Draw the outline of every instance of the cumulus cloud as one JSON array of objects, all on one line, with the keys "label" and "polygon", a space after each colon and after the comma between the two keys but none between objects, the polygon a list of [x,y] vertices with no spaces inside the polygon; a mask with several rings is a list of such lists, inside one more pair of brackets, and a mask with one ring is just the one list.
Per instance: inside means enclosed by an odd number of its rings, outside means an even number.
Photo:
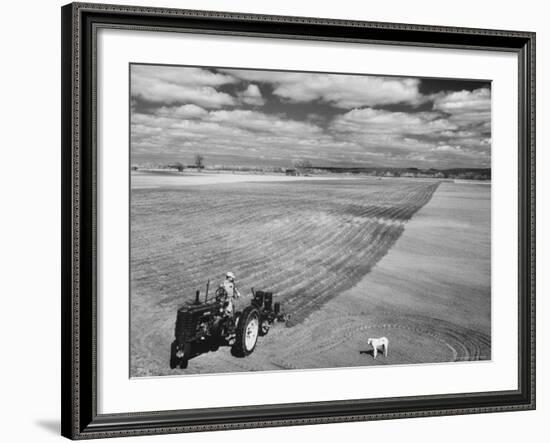
[{"label": "cumulus cloud", "polygon": [[420,79],[389,77],[328,74],[297,73],[266,71],[224,70],[226,74],[248,81],[271,84],[273,88],[273,94],[292,102],[310,102],[318,100],[325,102],[342,109],[351,109],[357,107],[403,103],[418,104],[428,99],[419,92]]},{"label": "cumulus cloud", "polygon": [[466,90],[451,92],[443,92],[436,94],[433,104],[434,111],[443,113],[449,121],[456,125],[458,129],[447,134],[448,140],[462,147],[462,151],[468,153],[473,154],[477,153],[480,157],[486,160],[490,157],[491,141],[491,90],[487,87],[477,89],[470,91]]},{"label": "cumulus cloud", "polygon": [[454,152],[462,152],[462,148],[459,146],[443,145],[439,145],[431,149],[434,151]]},{"label": "cumulus cloud", "polygon": [[[462,165],[477,162],[476,166],[488,166],[490,159],[490,138],[483,135],[482,130],[472,126],[458,111],[451,115],[439,111],[421,112],[395,112],[379,109],[363,108],[352,110],[335,118],[331,125],[331,130],[342,138],[355,142],[374,152],[387,152],[388,161],[395,159],[401,166],[405,162],[419,162],[427,165],[440,167],[445,164],[449,167],[457,164]],[[461,115],[459,119],[452,117]]]},{"label": "cumulus cloud", "polygon": [[319,127],[311,123],[286,119],[280,116],[248,110],[233,110],[229,111],[223,110],[218,111],[213,111],[203,120],[209,122],[215,122],[259,132],[265,132],[283,135],[294,134],[318,134],[322,132]]},{"label": "cumulus cloud", "polygon": [[[330,126],[325,128],[309,120],[296,121],[285,116],[244,109],[200,111],[194,108],[176,107],[172,113],[172,108],[162,108],[154,114],[135,114],[132,119],[132,149],[137,152],[178,151],[191,152],[198,150],[206,155],[217,155],[221,157],[230,155],[286,161],[293,159],[309,159],[314,163],[352,164],[356,162],[385,166],[424,165],[439,167],[477,162],[478,166],[487,164],[490,160],[490,144],[465,131],[455,131],[467,137],[453,137],[456,126],[437,113],[429,112],[408,113],[377,110],[368,108],[352,110],[336,117]],[[188,113],[186,119],[180,117]]]},{"label": "cumulus cloud", "polygon": [[214,87],[228,84],[237,83],[239,80],[231,76],[216,71],[216,72],[204,68],[172,66],[152,65],[132,65],[131,70],[132,80],[137,80],[146,78],[177,85],[198,86],[210,86]]},{"label": "cumulus cloud", "polygon": [[193,104],[184,104],[186,105],[168,107],[164,106],[160,108],[156,111],[156,115],[161,116],[173,118],[181,118],[185,119],[190,118],[199,118],[209,113],[206,110],[200,107]]},{"label": "cumulus cloud", "polygon": [[236,100],[228,94],[220,92],[211,87],[190,87],[177,85],[146,79],[147,80],[138,81],[132,86],[135,96],[152,102],[172,104],[175,103],[189,103],[208,108],[218,108],[235,104]]},{"label": "cumulus cloud", "polygon": [[471,91],[462,90],[457,92],[445,93],[437,95],[434,100],[434,109],[443,111],[452,114],[468,112],[490,111],[491,97],[490,90],[487,88],[482,88]]},{"label": "cumulus cloud", "polygon": [[239,95],[240,100],[244,103],[249,105],[256,106],[261,106],[265,104],[265,101],[258,86],[254,84],[249,84],[247,88],[242,92]]},{"label": "cumulus cloud", "polygon": [[408,78],[258,71],[146,66],[132,66],[131,117],[132,154],[182,156],[200,152],[208,158],[234,159],[230,163],[236,165],[247,162],[290,164],[294,159],[309,159],[313,164],[438,167],[490,166],[491,136],[491,100],[489,88],[457,91],[440,90],[425,96],[420,92],[421,80]]},{"label": "cumulus cloud", "polygon": [[441,93],[436,95],[434,99],[433,109],[448,114],[451,121],[463,126],[471,125],[482,126],[490,126],[491,114],[491,93],[489,88],[482,88],[471,91],[466,90],[448,93]]},{"label": "cumulus cloud", "polygon": [[410,79],[391,79],[376,77],[354,77],[347,79],[343,76],[330,77],[326,75],[312,75],[303,82],[281,84],[275,88],[273,93],[294,102],[304,102],[318,100],[324,101],[340,108],[349,109],[357,107],[391,104],[406,102],[411,103],[419,103],[422,97],[418,90],[418,80]]},{"label": "cumulus cloud", "polygon": [[165,111],[152,114],[135,113],[132,117],[132,151],[136,153],[168,151],[174,153],[198,150],[206,155],[215,154],[220,156],[235,155],[285,160],[308,158],[312,160],[335,161],[334,153],[342,152],[344,158],[352,152],[360,152],[362,148],[349,141],[339,141],[324,132],[322,128],[310,122],[291,120],[282,115],[275,115],[249,110],[212,110],[198,118],[179,119],[175,114],[164,115]]},{"label": "cumulus cloud", "polygon": [[194,104],[206,108],[217,108],[236,104],[235,98],[228,94],[219,91],[214,87],[230,83],[234,83],[238,80],[224,74],[214,73],[204,69],[196,68],[186,68],[155,66],[146,66],[139,65],[131,67],[131,89],[132,97],[140,98],[151,102],[169,104],[179,103]]},{"label": "cumulus cloud", "polygon": [[430,135],[437,134],[447,131],[457,129],[457,126],[446,119],[442,118],[440,114],[429,112],[418,112],[414,113],[394,112],[369,108],[355,109],[335,118],[331,128],[337,131],[346,131],[371,135],[376,134],[411,135]]}]

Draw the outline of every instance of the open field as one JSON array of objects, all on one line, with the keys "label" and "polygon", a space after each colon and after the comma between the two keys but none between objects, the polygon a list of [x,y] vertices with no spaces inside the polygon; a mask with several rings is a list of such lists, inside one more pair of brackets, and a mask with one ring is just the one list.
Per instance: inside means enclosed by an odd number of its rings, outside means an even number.
[{"label": "open field", "polygon": [[[169,343],[172,339],[176,309],[210,278],[216,285],[227,269],[236,272],[241,292],[246,293],[251,286],[272,291],[292,316],[291,328],[275,327],[259,344],[253,355],[245,359],[232,358],[227,348],[192,359],[186,373],[364,365],[446,361],[489,358],[490,310],[490,187],[424,181],[355,179],[331,180],[295,180],[291,180],[208,184],[133,188],[131,207],[132,222],[131,261],[131,372],[133,376],[177,374],[168,368]],[[374,361],[364,352],[366,336],[387,335],[390,339],[390,357]],[[428,345],[430,352],[416,356],[411,346]]]},{"label": "open field", "polygon": [[[264,182],[315,181],[316,180],[340,180],[347,178],[314,176],[309,177],[301,176],[288,176],[281,174],[254,174],[238,173],[216,172],[204,172],[200,173],[194,172],[147,171],[132,172],[132,189],[148,189],[166,187],[197,186],[197,185],[220,184]],[[352,176],[346,179],[354,179]]]},{"label": "open field", "polygon": [[[281,342],[274,345],[287,350],[279,355],[272,349],[271,360],[286,368],[314,368],[323,363],[335,367],[477,360],[491,359],[490,342],[491,329],[490,248],[490,188],[485,185],[442,183],[430,201],[407,223],[405,231],[388,253],[357,285],[332,300],[291,331],[281,331]],[[387,336],[390,342],[389,357],[373,360],[366,345],[367,337]],[[253,357],[262,358],[260,353]]]}]

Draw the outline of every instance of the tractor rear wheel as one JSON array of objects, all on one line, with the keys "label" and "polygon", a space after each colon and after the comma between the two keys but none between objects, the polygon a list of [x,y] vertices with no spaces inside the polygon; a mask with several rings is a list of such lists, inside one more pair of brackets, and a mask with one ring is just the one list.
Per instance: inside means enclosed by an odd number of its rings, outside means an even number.
[{"label": "tractor rear wheel", "polygon": [[257,308],[250,306],[244,310],[239,319],[236,330],[235,342],[232,348],[232,355],[239,357],[244,357],[250,355],[255,348],[259,334],[260,324],[260,314]]}]

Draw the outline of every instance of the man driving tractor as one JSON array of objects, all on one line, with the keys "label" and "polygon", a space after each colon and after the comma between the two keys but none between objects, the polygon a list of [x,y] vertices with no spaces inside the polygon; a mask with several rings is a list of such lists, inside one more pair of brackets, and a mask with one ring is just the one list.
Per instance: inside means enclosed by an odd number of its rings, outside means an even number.
[{"label": "man driving tractor", "polygon": [[227,305],[225,308],[225,315],[233,315],[234,301],[235,299],[240,297],[240,293],[235,285],[235,275],[231,272],[226,272],[225,278],[220,287],[224,289],[227,295]]}]

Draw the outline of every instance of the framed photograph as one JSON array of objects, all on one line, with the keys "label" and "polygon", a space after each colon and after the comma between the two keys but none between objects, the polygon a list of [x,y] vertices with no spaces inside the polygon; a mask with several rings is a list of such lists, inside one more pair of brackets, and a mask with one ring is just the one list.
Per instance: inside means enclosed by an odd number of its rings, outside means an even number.
[{"label": "framed photograph", "polygon": [[62,7],[62,435],[72,439],[92,438],[535,409],[535,34],[523,32],[75,3]]}]

